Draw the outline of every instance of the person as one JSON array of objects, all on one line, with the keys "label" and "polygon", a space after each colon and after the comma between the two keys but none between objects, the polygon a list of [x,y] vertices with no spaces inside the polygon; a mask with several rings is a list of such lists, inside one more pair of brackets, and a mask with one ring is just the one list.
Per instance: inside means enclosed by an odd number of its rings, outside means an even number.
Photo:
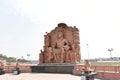
[{"label": "person", "polygon": [[18,75],[16,74],[20,74],[20,71],[21,73],[19,66],[20,68],[20,65],[18,61],[15,66],[15,71],[14,69],[13,74]]},{"label": "person", "polygon": [[89,70],[91,67],[91,65],[88,60],[85,60],[85,66],[84,64],[85,70]]},{"label": "person", "polygon": [[16,69],[19,69],[20,65],[17,61],[16,65]]},{"label": "person", "polygon": [[1,62],[0,63],[0,75],[5,74],[5,70],[3,69],[5,69],[5,65]]},{"label": "person", "polygon": [[91,69],[91,65],[88,60],[85,60],[84,69],[85,74],[86,73],[90,73],[94,71],[94,69]]}]

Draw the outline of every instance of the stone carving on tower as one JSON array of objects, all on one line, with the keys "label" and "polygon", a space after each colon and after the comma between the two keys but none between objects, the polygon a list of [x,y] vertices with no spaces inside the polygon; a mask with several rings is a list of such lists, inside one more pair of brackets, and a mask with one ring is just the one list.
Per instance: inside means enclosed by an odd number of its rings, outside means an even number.
[{"label": "stone carving on tower", "polygon": [[39,63],[73,63],[80,62],[81,57],[80,54],[80,47],[79,36],[79,32],[78,28],[74,27],[76,26],[72,27],[68,26],[64,23],[59,23],[56,28],[49,33],[45,32],[47,33],[44,35],[44,43],[43,52],[41,49],[39,56]]}]

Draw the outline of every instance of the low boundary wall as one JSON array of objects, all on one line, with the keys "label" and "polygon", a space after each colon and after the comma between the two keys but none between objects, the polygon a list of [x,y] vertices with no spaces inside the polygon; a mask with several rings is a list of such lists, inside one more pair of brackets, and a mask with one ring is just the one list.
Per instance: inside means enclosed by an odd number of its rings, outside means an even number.
[{"label": "low boundary wall", "polygon": [[[29,66],[23,65],[19,67],[21,71],[21,72],[26,73],[31,72],[31,67]],[[5,72],[7,73],[11,73],[15,68],[15,66],[5,66]]]},{"label": "low boundary wall", "polygon": [[[95,71],[98,72],[98,75],[94,76],[97,78],[104,78],[110,80],[120,80],[120,66],[92,66],[92,70],[93,69],[97,70]],[[20,69],[22,73],[28,73],[32,72],[32,68],[31,67],[33,66],[27,65],[24,65],[20,66]],[[5,69],[6,73],[12,73],[12,72],[15,68],[15,66],[5,66]],[[75,65],[73,71],[74,73],[79,74],[80,72],[80,68],[84,66],[82,65]],[[59,69],[61,69],[60,67]],[[65,68],[64,70],[66,70]]]},{"label": "low boundary wall", "polygon": [[[92,66],[92,70],[93,69],[99,74],[94,77],[98,78],[104,78],[110,80],[120,80],[120,66]],[[80,74],[81,72],[81,67],[82,69],[83,65],[75,65],[73,70],[73,74]]]}]

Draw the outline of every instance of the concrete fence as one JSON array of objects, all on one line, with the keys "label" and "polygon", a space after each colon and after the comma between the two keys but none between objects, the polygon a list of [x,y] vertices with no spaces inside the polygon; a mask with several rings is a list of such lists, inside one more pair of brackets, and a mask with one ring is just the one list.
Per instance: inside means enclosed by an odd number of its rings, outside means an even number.
[{"label": "concrete fence", "polygon": [[97,74],[96,77],[101,78],[105,78],[111,80],[120,80],[120,66],[93,66],[93,68],[98,72],[98,76]]},{"label": "concrete fence", "polygon": [[[111,80],[120,80],[120,66],[92,66],[92,69],[95,69],[96,72],[98,72],[98,75],[94,76],[97,78],[103,78]],[[27,73],[31,72],[31,66],[29,65],[23,65],[19,67],[21,68],[20,69],[22,73]],[[73,73],[79,74],[80,72],[80,68],[84,67],[82,66],[84,65],[75,65],[73,71]],[[15,68],[15,66],[5,66],[5,69],[6,73],[12,73],[12,72]]]},{"label": "concrete fence", "polygon": [[[95,70],[95,71],[99,74],[94,77],[98,78],[104,78],[110,80],[120,80],[120,66],[92,66],[91,68]],[[84,66],[82,65],[75,65],[74,68],[73,73],[76,74],[80,74],[81,72],[81,68]]]},{"label": "concrete fence", "polygon": [[[21,71],[21,72],[26,73],[31,72],[31,70],[30,66],[23,65],[19,67]],[[7,73],[11,73],[14,69],[15,71],[15,66],[5,66],[5,72]]]}]

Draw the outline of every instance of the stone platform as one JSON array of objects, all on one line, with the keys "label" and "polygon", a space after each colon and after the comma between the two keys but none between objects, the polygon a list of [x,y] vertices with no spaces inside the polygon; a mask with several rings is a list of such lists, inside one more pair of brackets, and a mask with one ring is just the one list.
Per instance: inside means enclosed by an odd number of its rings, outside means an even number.
[{"label": "stone platform", "polygon": [[65,73],[72,74],[74,66],[76,63],[41,63],[43,64],[39,64],[36,66],[31,66],[31,68],[32,72],[37,73]]},{"label": "stone platform", "polygon": [[[22,73],[19,75],[14,75],[11,73],[6,73],[8,74],[0,75],[0,80],[82,80],[80,76],[76,76],[69,74],[58,74],[44,73]],[[102,79],[94,79],[97,80],[104,80]]]}]

